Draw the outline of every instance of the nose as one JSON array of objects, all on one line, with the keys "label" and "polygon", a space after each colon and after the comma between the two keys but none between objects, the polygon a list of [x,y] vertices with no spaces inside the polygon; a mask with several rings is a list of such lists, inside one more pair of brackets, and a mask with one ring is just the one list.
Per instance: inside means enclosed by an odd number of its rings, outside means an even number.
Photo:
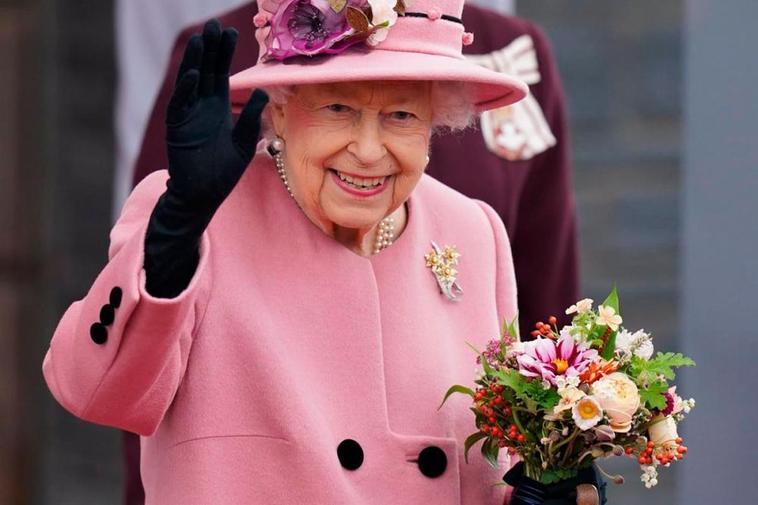
[{"label": "nose", "polygon": [[385,146],[381,130],[381,126],[376,118],[362,118],[354,128],[354,132],[350,143],[348,144],[347,151],[352,154],[361,165],[370,166],[377,164],[387,155],[387,150]]}]

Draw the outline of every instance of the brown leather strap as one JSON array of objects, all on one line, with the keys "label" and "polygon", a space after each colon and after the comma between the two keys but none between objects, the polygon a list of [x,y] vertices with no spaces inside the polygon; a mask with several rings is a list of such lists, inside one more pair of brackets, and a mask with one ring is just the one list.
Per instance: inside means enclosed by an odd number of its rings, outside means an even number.
[{"label": "brown leather strap", "polygon": [[577,494],[576,505],[599,505],[599,494],[597,489],[595,485],[589,484],[579,484],[576,489]]}]

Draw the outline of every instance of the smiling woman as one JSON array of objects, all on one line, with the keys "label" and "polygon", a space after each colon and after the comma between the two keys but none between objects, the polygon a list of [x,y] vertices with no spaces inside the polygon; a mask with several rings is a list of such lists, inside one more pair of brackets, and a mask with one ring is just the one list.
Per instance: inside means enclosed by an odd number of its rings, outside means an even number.
[{"label": "smiling woman", "polygon": [[[169,170],[153,173],[134,190],[111,234],[110,259],[85,298],[71,305],[58,325],[42,368],[55,398],[77,417],[141,434],[141,471],[148,505],[200,503],[289,504],[293,503],[501,505],[504,487],[492,485],[507,469],[492,470],[482,459],[463,464],[463,441],[470,426],[465,406],[437,411],[447,385],[467,381],[471,371],[467,343],[481,347],[499,331],[501,318],[514,319],[516,308],[515,280],[508,239],[502,222],[488,205],[469,199],[424,174],[434,130],[468,125],[472,112],[509,104],[525,96],[526,86],[507,75],[485,69],[461,58],[463,1],[266,0],[256,18],[257,36],[264,44],[260,64],[228,78],[238,32],[211,21],[189,41],[166,117]],[[236,125],[231,118],[231,105],[242,111]],[[263,116],[268,124],[260,143]]]},{"label": "smiling woman", "polygon": [[375,251],[380,221],[389,218],[396,224],[395,231],[402,233],[406,220],[406,212],[403,205],[418,182],[427,164],[432,125],[431,85],[427,82],[363,82],[355,83],[305,85],[297,87],[284,104],[273,104],[271,116],[274,131],[282,148],[275,156],[283,156],[283,170],[293,196],[308,218],[326,233],[356,252],[366,256]]}]

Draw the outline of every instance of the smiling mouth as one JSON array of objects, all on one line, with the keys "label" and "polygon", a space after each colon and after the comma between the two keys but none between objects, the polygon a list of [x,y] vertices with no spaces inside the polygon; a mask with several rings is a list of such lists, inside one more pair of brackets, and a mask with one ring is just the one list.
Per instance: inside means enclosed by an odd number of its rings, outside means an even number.
[{"label": "smiling mouth", "polygon": [[334,169],[328,169],[336,174],[339,179],[350,187],[360,190],[368,191],[369,190],[375,189],[383,185],[387,178],[387,176],[372,178],[362,178],[348,175]]}]

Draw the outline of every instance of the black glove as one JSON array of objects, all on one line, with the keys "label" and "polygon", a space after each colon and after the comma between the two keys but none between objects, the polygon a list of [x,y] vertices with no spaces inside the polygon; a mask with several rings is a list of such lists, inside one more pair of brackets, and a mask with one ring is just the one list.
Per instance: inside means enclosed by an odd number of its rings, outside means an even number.
[{"label": "black glove", "polygon": [[199,240],[216,211],[236,185],[253,157],[261,126],[261,114],[269,98],[262,90],[255,90],[234,126],[232,119],[229,96],[229,70],[238,35],[234,28],[222,29],[217,19],[206,23],[202,36],[196,33],[189,40],[180,66],[174,91],[168,107],[166,122],[169,178],[166,191],[159,200],[150,218],[145,243],[146,290],[155,297],[173,298],[186,288],[196,269],[199,256]]},{"label": "black glove", "polygon": [[575,505],[577,498],[576,487],[580,484],[592,484],[597,488],[599,497],[599,505],[606,505],[605,489],[607,485],[598,474],[594,466],[580,470],[577,477],[561,481],[555,484],[546,485],[525,476],[523,462],[519,462],[506,473],[503,480],[514,488],[510,501],[510,505]]}]

